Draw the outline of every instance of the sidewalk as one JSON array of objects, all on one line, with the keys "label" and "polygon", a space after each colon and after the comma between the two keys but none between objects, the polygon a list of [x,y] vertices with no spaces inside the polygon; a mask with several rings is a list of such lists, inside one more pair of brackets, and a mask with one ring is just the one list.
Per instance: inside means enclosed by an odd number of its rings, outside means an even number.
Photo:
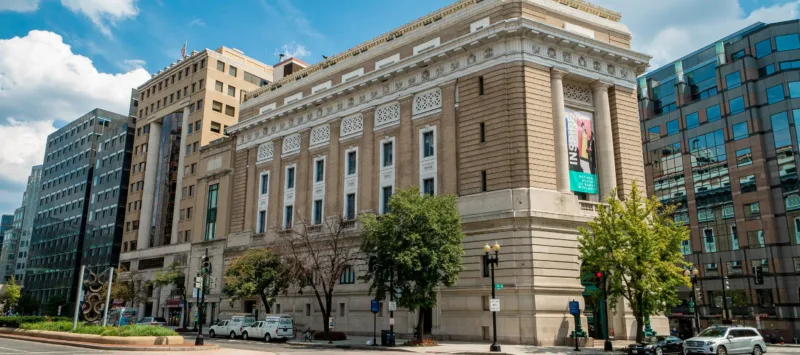
[{"label": "sidewalk", "polygon": [[[467,354],[471,355],[484,354],[506,354],[510,355],[533,354],[550,354],[554,355],[565,354],[574,354],[591,355],[610,354],[603,351],[603,345],[601,341],[598,346],[587,348],[581,348],[581,352],[575,352],[574,348],[565,346],[556,346],[542,347],[530,345],[501,344],[501,353],[489,352],[490,342],[478,343],[447,341],[441,341],[438,346],[425,347],[401,346],[410,339],[396,339],[396,347],[369,346],[367,341],[372,342],[372,337],[354,336],[348,336],[347,340],[334,342],[330,344],[325,341],[303,342],[296,339],[288,341],[287,345],[323,348],[333,348],[381,351],[398,351],[425,354]],[[622,348],[627,346],[627,342],[614,342],[615,353],[620,354]],[[380,338],[377,338],[378,344],[380,344]]]}]

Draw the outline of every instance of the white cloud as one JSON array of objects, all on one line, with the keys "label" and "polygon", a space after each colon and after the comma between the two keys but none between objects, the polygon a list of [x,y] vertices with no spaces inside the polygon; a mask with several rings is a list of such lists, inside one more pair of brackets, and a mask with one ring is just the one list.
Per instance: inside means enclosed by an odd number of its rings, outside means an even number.
[{"label": "white cloud", "polygon": [[111,33],[109,25],[114,25],[118,21],[137,16],[139,11],[136,5],[137,0],[60,0],[63,6],[76,13],[82,13],[91,19],[104,35],[111,37]]},{"label": "white cloud", "polygon": [[[24,184],[32,166],[42,162],[46,136],[54,130],[53,121],[58,120],[69,122],[97,107],[124,114],[128,113],[131,88],[137,87],[150,78],[148,72],[139,66],[124,73],[113,74],[98,72],[89,58],[73,53],[71,47],[64,43],[61,36],[47,31],[31,31],[26,36],[0,40],[0,97],[0,175],[0,194],[3,190],[3,182]],[[9,193],[18,193],[21,199],[22,191],[5,191]],[[142,63],[132,59],[131,64]]]},{"label": "white cloud", "polygon": [[189,27],[196,26],[201,27],[205,27],[206,23],[202,20],[198,18],[193,18],[188,24]]},{"label": "white cloud", "polygon": [[40,0],[2,0],[0,3],[0,11],[30,12],[36,11],[38,8]]},{"label": "white cloud", "polygon": [[310,56],[312,54],[304,45],[293,42],[288,44],[284,44],[280,49],[276,49],[274,53],[276,55],[283,54],[287,57],[293,57],[297,58],[306,57]]},{"label": "white cloud", "polygon": [[145,60],[137,59],[130,59],[128,60],[124,60],[121,66],[124,70],[126,70],[130,71],[142,68],[146,65],[146,61]]},{"label": "white cloud", "polygon": [[622,22],[628,26],[633,34],[632,46],[636,50],[652,55],[651,69],[655,69],[716,41],[734,32],[760,21],[767,23],[796,19],[800,13],[800,0],[795,0],[781,4],[776,4],[769,6],[764,5],[748,14],[742,7],[739,0],[700,0],[641,1],[623,0],[593,0],[597,4],[622,13]]}]

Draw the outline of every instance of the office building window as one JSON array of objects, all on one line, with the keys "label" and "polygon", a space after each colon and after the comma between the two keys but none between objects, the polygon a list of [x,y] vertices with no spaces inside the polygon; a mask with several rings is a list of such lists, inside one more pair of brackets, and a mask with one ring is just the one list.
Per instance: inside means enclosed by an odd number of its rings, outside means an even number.
[{"label": "office building window", "polygon": [[756,44],[755,46],[756,58],[761,58],[771,53],[772,53],[771,39],[767,39],[757,43]]},{"label": "office building window", "polygon": [[478,84],[479,88],[479,95],[484,95],[484,77],[480,75]]},{"label": "office building window", "polygon": [[744,215],[746,220],[755,220],[760,219],[760,207],[758,202],[754,202],[756,203],[747,204],[743,205],[744,211]]},{"label": "office building window", "polygon": [[265,233],[266,229],[266,211],[264,210],[260,210],[258,216],[258,233]]},{"label": "office building window", "polygon": [[382,144],[382,165],[383,167],[387,167],[392,166],[393,162],[393,141],[389,141]]},{"label": "office building window", "polygon": [[485,170],[483,171],[481,171],[481,191],[484,192],[488,191],[487,188],[487,175]]},{"label": "office building window", "polygon": [[743,49],[732,54],[731,57],[733,61],[737,60],[745,56],[745,52]]},{"label": "office building window", "polygon": [[433,196],[435,192],[435,187],[434,178],[423,179],[423,193],[426,195]]},{"label": "office building window", "polygon": [[743,193],[752,192],[756,191],[756,182],[755,175],[750,175],[740,178],[740,191]]},{"label": "office building window", "polygon": [[293,207],[294,206],[290,205],[285,207],[284,224],[284,229],[288,229],[292,228],[293,218]]},{"label": "office building window", "polygon": [[215,86],[215,90],[219,92],[223,92],[224,84],[220,81],[216,81]]},{"label": "office building window", "polygon": [[314,225],[318,225],[322,224],[323,212],[323,202],[320,198],[319,200],[315,200],[313,204],[313,223]]},{"label": "office building window", "polygon": [[[786,112],[783,112],[771,115],[770,119],[772,127],[775,148],[777,153],[779,156],[779,161],[784,161],[786,157],[780,155],[787,151],[791,151],[791,141],[790,130],[788,120],[788,116]],[[788,159],[792,161],[793,166],[793,159]],[[789,158],[793,157],[791,154]]]},{"label": "office building window", "polygon": [[717,120],[721,118],[720,106],[719,105],[716,105],[709,107],[706,109],[707,117],[708,122],[712,122]]},{"label": "office building window", "polygon": [[732,89],[741,86],[741,76],[739,71],[736,71],[736,72],[729,74],[725,76],[726,88],[728,89]]},{"label": "office building window", "polygon": [[782,51],[789,50],[800,49],[800,37],[798,37],[798,34],[789,34],[791,35],[775,36],[776,48],[777,51]]},{"label": "office building window", "polygon": [[742,96],[740,96],[729,100],[729,104],[730,114],[732,115],[740,113],[744,111],[744,101]]},{"label": "office building window", "polygon": [[229,84],[227,94],[232,97],[235,97],[236,88],[230,85]]},{"label": "office building window", "polygon": [[699,126],[699,116],[697,112],[695,112],[690,114],[685,117],[686,128],[688,129],[693,128]]},{"label": "office building window", "polygon": [[736,151],[737,166],[741,167],[744,166],[751,165],[752,163],[752,158],[751,149],[749,148],[746,148]]},{"label": "office building window", "polygon": [[381,212],[382,214],[389,213],[390,211],[389,202],[391,198],[393,191],[393,187],[391,186],[386,186],[382,188],[381,205]]},{"label": "office building window", "polygon": [[795,81],[797,82],[790,82],[788,83],[789,93],[789,97],[792,98],[800,98],[800,81]]},{"label": "office building window", "polygon": [[428,131],[423,133],[423,157],[430,157],[434,155],[434,132],[432,131]]},{"label": "office building window", "polygon": [[679,123],[677,119],[676,120],[672,120],[667,122],[666,124],[667,134],[671,135],[675,134],[679,132]]},{"label": "office building window", "polygon": [[221,61],[217,61],[217,70],[224,72],[225,70],[225,63]]},{"label": "office building window", "polygon": [[648,129],[648,138],[650,141],[654,141],[660,139],[660,126],[655,126]]},{"label": "office building window", "polygon": [[221,133],[221,130],[222,128],[220,123],[212,121],[210,125],[210,131],[214,133]]},{"label": "office building window", "polygon": [[[761,248],[765,247],[765,242],[764,237],[763,230],[758,230],[752,231],[747,232],[748,242],[750,248]],[[753,266],[762,266],[764,271],[768,271],[768,265],[760,265],[760,260],[753,260]]]},{"label": "office building window", "polygon": [[357,162],[356,159],[357,155],[356,151],[351,151],[347,153],[347,175],[352,175],[356,173],[357,166]]},{"label": "office building window", "polygon": [[355,193],[351,193],[346,195],[346,212],[345,219],[347,220],[351,220],[355,219],[356,213],[356,206]]},{"label": "office building window", "polygon": [[760,68],[759,69],[759,77],[765,77],[774,73],[775,71],[775,65],[773,64],[769,64]]},{"label": "office building window", "polygon": [[784,92],[782,84],[781,84],[774,86],[767,89],[766,91],[768,102],[768,104],[771,104],[785,100],[784,99]]},{"label": "office building window", "polygon": [[235,117],[235,107],[229,105],[225,105],[225,114],[232,117]]},{"label": "office building window", "polygon": [[486,123],[482,122],[479,124],[480,134],[480,142],[482,143],[486,141],[485,130],[485,124]]},{"label": "office building window", "polygon": [[264,195],[268,193],[269,191],[269,173],[265,173],[261,175],[260,180],[260,194]]},{"label": "office building window", "polygon": [[287,167],[286,180],[286,187],[287,189],[291,189],[295,187],[295,168],[293,167],[289,167],[288,169]]},{"label": "office building window", "polygon": [[320,159],[315,161],[315,182],[323,182],[324,180],[325,164],[325,160],[324,159]]},{"label": "office building window", "polygon": [[[355,273],[352,267],[350,266],[346,266],[342,272],[339,282],[341,284],[354,284],[355,280]],[[345,312],[340,311],[340,314],[343,314]]]},{"label": "office building window", "polygon": [[734,140],[738,140],[743,139],[749,137],[749,132],[747,122],[745,122],[747,121],[732,125],[733,137]]},{"label": "office building window", "polygon": [[223,107],[222,103],[216,101],[212,101],[212,110],[216,112],[222,112],[222,107]]},{"label": "office building window", "polygon": [[208,241],[216,239],[215,238],[216,221],[217,207],[218,191],[219,187],[217,183],[209,186],[208,191],[206,218],[205,235],[204,240]]},{"label": "office building window", "polygon": [[779,70],[784,70],[795,69],[800,68],[800,60],[796,60],[794,61],[788,61],[780,62],[779,65]]},{"label": "office building window", "polygon": [[229,75],[236,77],[238,72],[238,69],[235,67],[231,65],[230,67],[229,65]]}]

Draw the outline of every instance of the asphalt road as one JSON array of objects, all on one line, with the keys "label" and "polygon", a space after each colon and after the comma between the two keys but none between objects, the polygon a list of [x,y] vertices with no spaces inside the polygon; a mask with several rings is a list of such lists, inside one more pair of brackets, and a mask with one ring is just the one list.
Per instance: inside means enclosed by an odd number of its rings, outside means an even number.
[{"label": "asphalt road", "polygon": [[15,339],[0,338],[0,355],[25,354],[50,355],[90,354],[102,353],[104,351],[67,346],[47,344],[43,343],[28,341],[15,340]]}]

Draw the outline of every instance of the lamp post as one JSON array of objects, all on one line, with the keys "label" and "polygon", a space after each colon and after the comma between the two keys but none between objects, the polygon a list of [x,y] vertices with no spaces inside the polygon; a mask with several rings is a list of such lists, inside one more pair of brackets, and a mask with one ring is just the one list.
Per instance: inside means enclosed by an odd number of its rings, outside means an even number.
[{"label": "lamp post", "polygon": [[[492,299],[495,299],[495,282],[494,275],[495,265],[497,265],[499,261],[499,255],[500,245],[496,242],[491,248],[487,243],[484,247],[485,256],[487,260],[487,264],[491,266],[491,295]],[[490,352],[499,352],[501,348],[497,343],[497,334],[496,311],[492,311],[493,331],[493,342],[490,347]],[[494,256],[490,256],[490,251],[494,251]]]},{"label": "lamp post", "polygon": [[693,266],[691,270],[685,269],[683,276],[690,277],[692,291],[692,295],[690,299],[691,302],[690,307],[693,314],[693,335],[696,335],[699,330],[699,323],[698,314],[696,309],[697,305],[697,301],[696,297],[697,293],[696,288],[696,283],[698,279],[699,274],[699,270]]}]

